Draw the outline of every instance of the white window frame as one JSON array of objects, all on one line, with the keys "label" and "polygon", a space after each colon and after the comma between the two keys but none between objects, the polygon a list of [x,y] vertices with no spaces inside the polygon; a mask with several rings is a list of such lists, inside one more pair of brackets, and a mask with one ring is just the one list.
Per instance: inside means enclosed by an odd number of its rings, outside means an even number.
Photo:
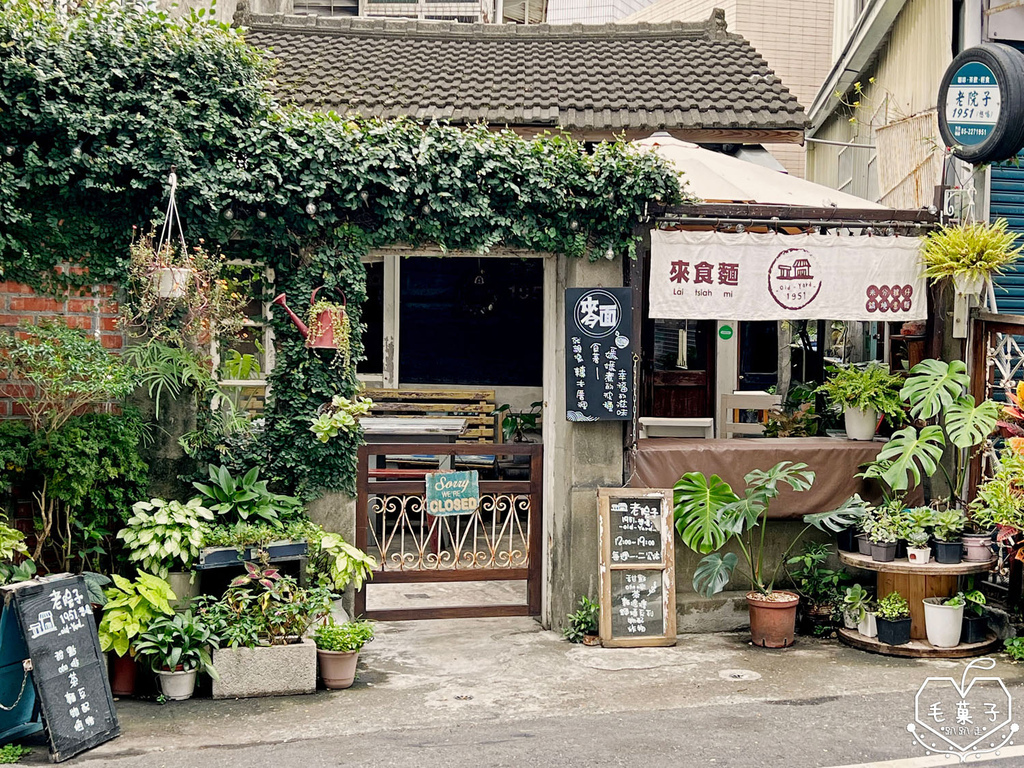
[{"label": "white window frame", "polygon": [[262,303],[262,321],[257,322],[247,317],[243,322],[244,327],[257,328],[262,326],[264,355],[260,379],[220,379],[220,339],[216,333],[211,339],[210,346],[214,378],[222,388],[239,387],[264,387],[264,401],[269,397],[271,388],[269,375],[274,368],[276,360],[273,329],[271,323],[272,315],[271,308],[272,302],[266,299],[266,293],[272,293],[275,280],[275,271],[263,262],[243,259],[232,259],[225,262],[231,266],[251,267],[254,271],[262,269],[266,286],[272,289],[265,292]]}]

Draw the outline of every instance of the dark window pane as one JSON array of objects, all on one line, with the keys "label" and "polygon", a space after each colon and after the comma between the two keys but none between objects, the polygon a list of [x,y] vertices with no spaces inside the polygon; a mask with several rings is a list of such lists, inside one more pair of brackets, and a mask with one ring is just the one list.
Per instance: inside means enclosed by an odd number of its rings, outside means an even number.
[{"label": "dark window pane", "polygon": [[401,260],[399,379],[404,384],[474,384],[492,386],[542,386],[543,312],[543,265],[541,259],[416,257]]},{"label": "dark window pane", "polygon": [[365,358],[357,363],[358,373],[379,374],[383,372],[383,318],[384,296],[384,262],[366,263],[367,289],[367,299],[362,308],[361,322],[365,327],[362,338]]}]

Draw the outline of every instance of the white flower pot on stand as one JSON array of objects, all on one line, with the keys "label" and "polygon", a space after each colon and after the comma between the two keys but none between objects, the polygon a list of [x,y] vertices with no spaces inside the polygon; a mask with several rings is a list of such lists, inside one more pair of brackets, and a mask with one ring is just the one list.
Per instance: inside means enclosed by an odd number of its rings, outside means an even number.
[{"label": "white flower pot on stand", "polygon": [[863,620],[860,621],[857,628],[859,633],[864,636],[870,638],[877,636],[876,613],[868,611]]},{"label": "white flower pot on stand", "polygon": [[907,550],[908,556],[908,561],[913,564],[923,565],[929,563],[931,556],[931,547],[926,547],[920,548],[908,546]]},{"label": "white flower pot on stand", "polygon": [[986,279],[984,277],[968,278],[964,276],[955,276],[953,279],[954,286],[957,293],[966,296],[979,296],[984,288]]},{"label": "white flower pot on stand", "polygon": [[927,639],[931,645],[941,648],[950,648],[959,645],[962,630],[964,606],[946,606],[941,603],[949,598],[937,597],[923,599]]},{"label": "white flower pot on stand", "polygon": [[852,440],[870,441],[874,438],[878,421],[878,412],[873,409],[860,409],[847,407],[844,412],[844,417],[847,437]]}]

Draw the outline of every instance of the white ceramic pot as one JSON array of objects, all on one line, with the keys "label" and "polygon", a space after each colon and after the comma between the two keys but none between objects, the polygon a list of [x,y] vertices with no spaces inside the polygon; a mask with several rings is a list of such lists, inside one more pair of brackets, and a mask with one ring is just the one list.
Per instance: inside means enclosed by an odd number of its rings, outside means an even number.
[{"label": "white ceramic pot", "polygon": [[969,279],[963,276],[954,276],[953,281],[956,292],[966,296],[976,296],[980,294],[985,286],[985,278],[983,277]]},{"label": "white ceramic pot", "polygon": [[844,412],[844,417],[847,437],[852,440],[859,440],[863,441],[872,440],[875,434],[878,421],[878,412],[873,409],[857,409],[847,407]]},{"label": "white ceramic pot", "polygon": [[908,546],[907,550],[908,556],[908,561],[913,564],[921,565],[926,564],[931,560],[931,547],[926,547],[920,548]]},{"label": "white ceramic pot", "polygon": [[940,604],[949,598],[933,597],[923,599],[927,639],[931,645],[941,648],[950,648],[959,645],[962,628],[964,606],[945,606]]},{"label": "white ceramic pot", "polygon": [[856,613],[848,611],[843,611],[844,627],[847,629],[857,629],[859,624]]},{"label": "white ceramic pot", "polygon": [[184,296],[190,276],[191,270],[187,268],[166,267],[155,269],[151,276],[152,287],[157,296],[161,298],[180,298]]},{"label": "white ceramic pot", "polygon": [[196,680],[197,671],[167,671],[157,670],[163,694],[169,700],[186,700],[192,697]]},{"label": "white ceramic pot", "polygon": [[876,613],[868,611],[866,614],[864,619],[858,623],[858,632],[865,637],[872,638],[877,636]]}]

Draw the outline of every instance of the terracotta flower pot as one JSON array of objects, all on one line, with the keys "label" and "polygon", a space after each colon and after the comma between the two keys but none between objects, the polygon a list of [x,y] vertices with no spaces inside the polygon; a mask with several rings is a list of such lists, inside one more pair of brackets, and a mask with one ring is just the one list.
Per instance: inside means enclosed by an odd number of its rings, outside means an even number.
[{"label": "terracotta flower pot", "polygon": [[321,678],[328,689],[344,689],[353,685],[358,661],[359,651],[344,652],[320,650],[318,648],[317,653]]},{"label": "terracotta flower pot", "polygon": [[111,652],[111,693],[115,696],[132,696],[135,692],[136,681],[138,666],[134,658],[129,655],[121,657]]},{"label": "terracotta flower pot", "polygon": [[781,648],[790,646],[794,643],[796,615],[800,597],[794,593],[786,591],[775,591],[772,596],[785,599],[766,600],[753,591],[746,596],[750,620],[751,639],[754,645],[769,648]]}]

